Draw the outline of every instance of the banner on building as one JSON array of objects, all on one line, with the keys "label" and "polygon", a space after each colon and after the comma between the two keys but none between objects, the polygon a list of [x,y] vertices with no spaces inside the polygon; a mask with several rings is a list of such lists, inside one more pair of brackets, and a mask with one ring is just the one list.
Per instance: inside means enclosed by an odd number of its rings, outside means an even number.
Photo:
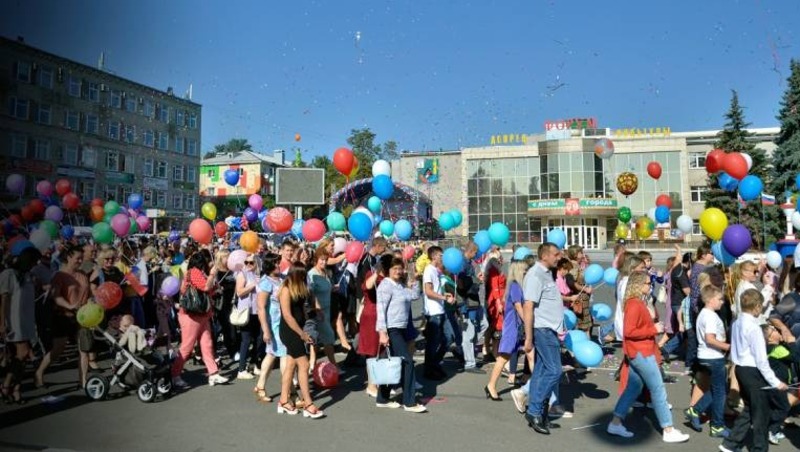
[{"label": "banner on building", "polygon": [[439,182],[439,160],[435,158],[433,159],[425,159],[418,161],[417,166],[418,183],[426,184],[434,184]]}]

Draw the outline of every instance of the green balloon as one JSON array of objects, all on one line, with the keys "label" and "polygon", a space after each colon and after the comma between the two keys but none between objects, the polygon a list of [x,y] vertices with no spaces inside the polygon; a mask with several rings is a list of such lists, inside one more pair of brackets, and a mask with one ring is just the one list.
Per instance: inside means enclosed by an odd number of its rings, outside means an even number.
[{"label": "green balloon", "polygon": [[93,328],[99,325],[102,321],[104,317],[104,311],[103,307],[95,303],[88,303],[79,309],[76,316],[78,324],[85,328]]},{"label": "green balloon", "polygon": [[54,239],[58,237],[59,227],[56,223],[51,220],[44,220],[40,222],[40,227],[47,231],[51,239]]},{"label": "green balloon", "polygon": [[139,232],[139,229],[137,223],[131,219],[130,224],[130,226],[128,234],[129,235],[135,234]]},{"label": "green balloon", "polygon": [[620,208],[619,208],[617,216],[620,221],[624,223],[629,223],[632,217],[632,213],[629,207],[622,207]]},{"label": "green balloon", "polygon": [[115,214],[106,212],[104,215],[103,222],[110,224],[112,219],[114,215]]},{"label": "green balloon", "polygon": [[95,242],[102,244],[109,244],[113,242],[114,237],[114,233],[111,227],[108,223],[104,221],[95,224],[92,228],[92,236]]},{"label": "green balloon", "polygon": [[344,215],[338,212],[331,212],[328,216],[326,221],[329,229],[332,231],[344,231],[346,227],[346,221]]},{"label": "green balloon", "polygon": [[113,216],[114,215],[120,211],[120,205],[115,201],[111,200],[106,203],[104,207],[104,211],[107,216],[109,215]]}]

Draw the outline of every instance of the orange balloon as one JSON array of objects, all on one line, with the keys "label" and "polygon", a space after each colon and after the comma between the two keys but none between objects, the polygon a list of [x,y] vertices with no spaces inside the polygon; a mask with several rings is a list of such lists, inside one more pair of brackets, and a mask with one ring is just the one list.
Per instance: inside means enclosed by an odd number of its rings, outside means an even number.
[{"label": "orange balloon", "polygon": [[90,209],[90,219],[94,222],[98,222],[103,221],[105,213],[104,210],[105,209],[101,206],[93,205]]},{"label": "orange balloon", "polygon": [[98,206],[103,207],[105,203],[102,199],[98,198],[94,198],[90,203],[90,206]]},{"label": "orange balloon", "polygon": [[239,240],[241,248],[245,251],[249,253],[254,253],[258,251],[259,243],[259,238],[256,232],[250,231],[246,231],[241,235]]},{"label": "orange balloon", "polygon": [[198,218],[192,221],[189,226],[188,232],[190,237],[194,240],[201,244],[209,244],[213,237],[213,231],[210,225],[206,220]]},{"label": "orange balloon", "polygon": [[298,132],[298,134],[295,134],[295,141],[297,142],[301,141],[301,136]]}]

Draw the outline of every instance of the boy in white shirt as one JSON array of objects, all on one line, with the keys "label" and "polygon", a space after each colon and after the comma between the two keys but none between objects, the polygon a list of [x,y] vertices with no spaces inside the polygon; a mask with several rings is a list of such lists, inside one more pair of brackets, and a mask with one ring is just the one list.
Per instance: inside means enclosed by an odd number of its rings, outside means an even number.
[{"label": "boy in white shirt", "polygon": [[427,253],[430,260],[423,272],[423,285],[425,324],[424,335],[426,339],[424,371],[424,376],[428,379],[437,381],[445,378],[446,374],[440,365],[445,353],[445,338],[444,329],[446,321],[445,317],[444,302],[451,304],[455,301],[451,294],[442,294],[441,285],[439,276],[443,270],[442,258],[443,250],[438,246],[430,246]]},{"label": "boy in white shirt", "polygon": [[723,292],[718,288],[709,284],[701,290],[701,296],[704,306],[696,320],[696,329],[698,344],[698,360],[703,369],[703,373],[709,376],[708,384],[704,385],[704,395],[695,405],[688,408],[685,412],[686,417],[695,431],[702,432],[702,426],[699,415],[711,408],[711,424],[710,437],[726,438],[730,433],[724,423],[724,406],[727,394],[727,375],[725,354],[731,347],[726,341],[725,326],[716,312],[721,308],[723,301]]}]

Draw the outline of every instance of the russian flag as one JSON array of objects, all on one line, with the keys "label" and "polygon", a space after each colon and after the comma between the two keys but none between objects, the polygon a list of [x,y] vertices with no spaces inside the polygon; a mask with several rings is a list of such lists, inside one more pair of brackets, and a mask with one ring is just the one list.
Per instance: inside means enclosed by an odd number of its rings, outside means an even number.
[{"label": "russian flag", "polygon": [[776,203],[776,198],[775,196],[764,193],[762,193],[761,198],[761,202],[763,206],[768,206],[775,205]]},{"label": "russian flag", "polygon": [[746,208],[747,204],[746,203],[738,193],[737,194],[738,205],[741,210],[742,209]]}]

